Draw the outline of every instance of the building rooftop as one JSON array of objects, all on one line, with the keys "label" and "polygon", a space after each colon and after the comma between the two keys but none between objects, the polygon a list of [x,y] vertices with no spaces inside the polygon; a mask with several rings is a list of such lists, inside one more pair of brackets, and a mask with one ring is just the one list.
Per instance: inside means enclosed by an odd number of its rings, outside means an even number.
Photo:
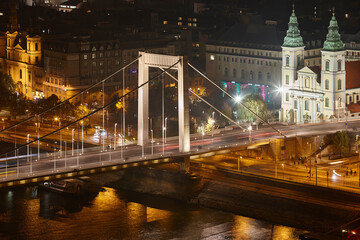
[{"label": "building rooftop", "polygon": [[360,66],[360,61],[351,61],[345,63],[346,77],[346,89],[351,89],[360,88],[360,70],[359,72]]},{"label": "building rooftop", "polygon": [[320,85],[321,81],[321,66],[310,66],[309,68],[315,73],[317,74],[317,81]]},{"label": "building rooftop", "polygon": [[284,32],[280,32],[276,27],[272,25],[256,24],[240,24],[240,23],[232,26],[223,34],[219,37],[212,40],[210,42],[222,43],[226,45],[234,45],[248,47],[255,47],[266,48],[270,46],[275,47],[279,50],[281,50],[280,46],[282,45],[285,34]]}]

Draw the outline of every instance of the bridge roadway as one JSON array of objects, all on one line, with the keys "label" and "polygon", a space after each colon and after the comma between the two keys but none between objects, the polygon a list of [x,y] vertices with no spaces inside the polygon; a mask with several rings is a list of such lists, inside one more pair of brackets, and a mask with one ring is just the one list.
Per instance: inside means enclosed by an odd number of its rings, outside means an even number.
[{"label": "bridge roadway", "polygon": [[[155,163],[147,161],[159,159],[167,159],[164,161],[169,161],[175,157],[187,155],[190,156],[221,149],[228,149],[232,147],[244,145],[249,145],[249,133],[238,129],[224,131],[211,137],[211,133],[204,136],[200,134],[193,134],[191,137],[191,151],[185,154],[178,152],[178,142],[176,137],[168,138],[163,151],[163,146],[161,142],[154,143],[153,150],[154,154],[152,156],[152,145],[150,144],[144,147],[133,145],[126,145],[123,150],[119,145],[116,151],[107,148],[106,151],[100,152],[100,147],[84,149],[84,154],[77,154],[77,150],[72,156],[71,148],[67,150],[66,157],[59,158],[59,153],[54,156],[41,157],[39,161],[36,160],[37,156],[23,158],[22,161],[12,161],[12,165],[8,164],[5,168],[3,163],[0,169],[0,184],[10,182],[10,184],[0,185],[0,187],[14,184],[17,181],[45,176],[50,176],[62,173],[69,173],[82,170],[98,168],[105,166],[117,166],[122,165],[126,167],[131,163],[141,163],[150,164]],[[288,137],[296,136],[306,136],[329,133],[332,133],[346,128],[344,121],[313,124],[300,125],[296,126],[280,125],[276,127]],[[263,127],[258,130],[253,130],[251,136],[253,141],[265,140],[266,141],[270,138],[281,138],[278,133],[267,127]],[[360,128],[360,118],[350,118],[348,121],[348,129],[356,129]]]}]

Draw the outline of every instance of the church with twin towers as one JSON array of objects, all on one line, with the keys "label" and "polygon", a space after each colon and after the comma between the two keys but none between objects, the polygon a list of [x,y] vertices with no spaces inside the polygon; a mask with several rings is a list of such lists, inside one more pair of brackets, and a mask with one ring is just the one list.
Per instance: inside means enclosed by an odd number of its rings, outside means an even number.
[{"label": "church with twin towers", "polygon": [[321,52],[321,66],[305,66],[304,55],[305,46],[299,30],[297,18],[293,9],[288,25],[288,29],[282,47],[282,83],[281,90],[282,94],[281,107],[279,114],[279,120],[283,122],[296,123],[306,123],[345,118],[346,114],[353,116],[359,116],[360,108],[360,85],[359,62],[346,62],[344,45],[340,36],[338,23],[334,11],[330,21],[327,34]]}]

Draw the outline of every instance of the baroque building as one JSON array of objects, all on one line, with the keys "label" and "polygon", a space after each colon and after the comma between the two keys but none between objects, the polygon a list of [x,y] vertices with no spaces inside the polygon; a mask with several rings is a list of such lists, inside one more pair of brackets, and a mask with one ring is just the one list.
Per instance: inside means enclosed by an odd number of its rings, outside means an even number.
[{"label": "baroque building", "polygon": [[[298,26],[297,18],[293,9],[288,25],[288,30],[282,46],[282,95],[281,108],[279,112],[279,117],[280,121],[292,123],[296,123],[317,122],[323,120],[339,119],[354,111],[348,111],[347,106],[355,102],[360,92],[360,76],[359,71],[346,66],[355,65],[359,65],[360,61],[354,62],[345,62],[346,51],[340,37],[338,24],[334,12],[330,22],[325,41],[321,50],[321,65],[317,66],[310,66],[304,59],[304,51],[305,47]],[[357,107],[351,107],[353,110]]]},{"label": "baroque building", "polygon": [[20,32],[16,31],[8,31],[1,37],[0,44],[0,48],[4,50],[0,57],[2,71],[12,76],[13,79],[16,85],[16,92],[27,99],[38,99],[44,97],[42,84],[43,80],[43,69],[41,65],[42,59],[42,48],[41,37],[37,35],[30,35],[24,32]]}]

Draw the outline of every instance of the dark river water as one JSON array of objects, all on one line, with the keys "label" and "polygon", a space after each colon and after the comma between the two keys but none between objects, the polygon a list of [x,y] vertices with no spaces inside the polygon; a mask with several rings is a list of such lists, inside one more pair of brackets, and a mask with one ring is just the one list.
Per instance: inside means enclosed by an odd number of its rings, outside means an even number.
[{"label": "dark river water", "polygon": [[298,235],[303,231],[250,218],[210,209],[194,207],[174,200],[135,193],[119,191],[112,188],[106,188],[94,197],[86,199],[69,198],[55,193],[44,192],[34,187],[26,187],[0,191],[0,239],[44,239],[48,240],[59,239],[107,239],[111,240],[122,239],[192,239],[205,239],[209,240],[232,239],[288,239],[298,239]]}]

